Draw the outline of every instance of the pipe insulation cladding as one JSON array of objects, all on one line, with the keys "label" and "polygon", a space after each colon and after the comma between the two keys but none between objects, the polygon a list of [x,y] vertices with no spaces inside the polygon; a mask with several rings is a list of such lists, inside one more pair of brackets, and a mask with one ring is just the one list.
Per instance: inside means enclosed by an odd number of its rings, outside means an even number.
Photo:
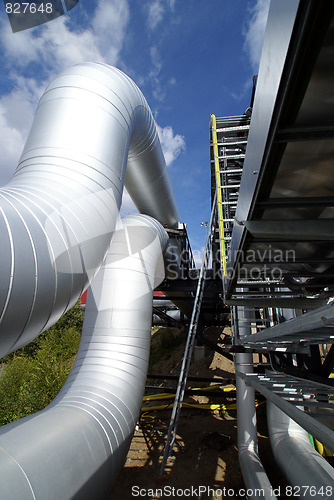
[{"label": "pipe insulation cladding", "polygon": [[0,428],[0,462],[1,478],[0,499],[28,499],[51,500],[110,498],[110,489],[125,460],[139,414],[145,387],[151,337],[153,290],[164,278],[164,253],[168,244],[168,236],[163,227],[155,220],[145,215],[133,215],[121,220],[115,232],[105,260],[88,291],[82,337],[77,357],[67,381],[54,401],[42,411]]},{"label": "pipe insulation cladding", "polygon": [[333,498],[334,479],[334,469],[317,451],[312,448],[309,438],[308,433],[294,421],[271,402],[267,400],[267,418],[269,435],[273,453],[277,463],[291,486],[293,491],[307,500],[311,500],[315,498],[321,498],[324,500],[329,500]]},{"label": "pipe insulation cladding", "polygon": [[118,69],[96,63],[83,63],[66,70],[51,83],[41,98],[32,127],[13,178],[0,192],[0,357],[28,343],[53,324],[74,305],[96,274],[106,254],[117,219],[121,202],[124,182],[139,211],[155,218],[168,227],[176,227],[179,218],[154,120],[146,100],[134,82]]}]

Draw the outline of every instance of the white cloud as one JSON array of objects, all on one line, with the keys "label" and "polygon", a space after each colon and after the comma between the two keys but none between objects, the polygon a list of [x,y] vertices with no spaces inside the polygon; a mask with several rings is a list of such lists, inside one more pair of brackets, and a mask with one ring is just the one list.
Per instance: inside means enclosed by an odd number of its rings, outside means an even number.
[{"label": "white cloud", "polygon": [[185,141],[184,137],[179,134],[175,134],[171,126],[167,126],[163,128],[157,125],[157,129],[162,148],[165,158],[167,166],[170,166],[172,163],[186,147]]},{"label": "white cloud", "polygon": [[257,0],[255,5],[250,10],[250,15],[246,31],[244,33],[245,38],[244,49],[250,58],[250,61],[254,74],[257,73],[261,56],[263,42],[269,7],[270,0]]},{"label": "white cloud", "polygon": [[192,251],[195,263],[195,267],[197,268],[201,268],[202,263],[205,251],[205,247],[204,246],[198,249],[192,249]]},{"label": "white cloud", "polygon": [[[148,82],[152,88],[152,95],[159,103],[165,100],[168,85],[175,85],[175,80],[172,76],[167,83],[163,83],[161,75],[161,72],[163,64],[161,58],[158,47],[157,45],[153,45],[150,49],[150,55],[152,67],[144,81]],[[169,13],[173,13],[176,1],[177,0],[150,0],[144,4],[144,8],[147,13],[147,25],[150,32],[156,30],[157,26],[161,24],[164,18]]]},{"label": "white cloud", "polygon": [[153,0],[155,1],[149,3],[148,8],[148,14],[147,23],[150,30],[154,30],[161,21],[162,21],[165,9],[164,8],[161,1],[159,0]]},{"label": "white cloud", "polygon": [[160,73],[162,66],[161,58],[160,57],[159,52],[156,46],[152,46],[150,49],[150,55],[153,67],[152,71],[151,72],[152,75],[157,75]]},{"label": "white cloud", "polygon": [[242,101],[245,97],[250,95],[252,88],[252,80],[249,78],[247,78],[247,79],[240,89],[236,89],[240,92],[230,92],[230,94],[236,102],[238,102]]},{"label": "white cloud", "polygon": [[[28,79],[25,81],[18,82],[19,84],[12,92],[3,96],[0,101],[4,118],[5,118],[10,128],[21,131],[23,135],[27,135],[31,125],[32,118],[38,99],[36,95],[37,90],[34,84],[35,82]],[[29,86],[30,82],[32,86]]]},{"label": "white cloud", "polygon": [[64,68],[83,61],[102,61],[112,65],[117,64],[125,37],[125,32],[129,17],[128,0],[100,0],[94,12],[90,26],[85,29],[71,29],[69,18],[64,16],[44,25],[39,31],[27,30],[17,33],[13,36],[8,23],[3,22],[1,26],[1,36],[0,41],[9,60],[19,65],[21,69],[28,67],[32,62],[43,63],[43,69],[47,68],[50,74],[57,73]]},{"label": "white cloud", "polygon": [[67,21],[66,17],[61,17],[45,25],[37,34],[32,30],[28,30],[17,33],[13,36],[7,25],[1,33],[1,43],[4,49],[6,57],[10,61],[13,68],[22,72],[33,63],[38,63],[43,65],[43,72],[48,76],[52,76],[61,70],[75,63],[85,60],[93,60],[101,58],[102,56],[97,47],[96,41],[92,32],[88,30],[82,32],[70,31],[67,26]]},{"label": "white cloud", "polygon": [[30,78],[26,78],[16,75],[14,78],[14,89],[10,93],[3,95],[0,99],[0,146],[1,150],[0,161],[0,186],[6,183],[11,177],[16,167],[27,136],[29,132],[38,101],[45,87],[45,84],[39,85],[37,81]]},{"label": "white cloud", "polygon": [[166,92],[165,85],[163,85],[161,81],[160,74],[162,67],[162,63],[159,52],[156,46],[152,46],[150,49],[150,56],[152,64],[152,68],[148,75],[148,80],[152,87],[152,95],[157,101],[162,102],[166,96]]},{"label": "white cloud", "polygon": [[128,0],[98,0],[90,25],[84,29],[80,28],[72,29],[68,17],[64,16],[44,25],[37,30],[27,30],[13,34],[10,29],[9,24],[4,18],[0,23],[0,43],[4,59],[8,62],[9,72],[13,87],[9,93],[0,97],[0,185],[8,181],[17,163],[31,124],[38,101],[47,85],[59,72],[72,65],[84,61],[98,61],[113,65],[119,64],[120,56],[126,34],[126,29],[129,19],[129,11]]},{"label": "white cloud", "polygon": [[96,38],[96,44],[100,52],[106,63],[113,65],[116,65],[119,59],[119,55],[123,45],[126,34],[126,28],[129,21],[130,13],[128,2],[128,0],[100,0],[97,7],[92,23],[93,31]]},{"label": "white cloud", "polygon": [[[85,29],[70,29],[66,15],[37,30],[28,30],[12,35],[8,23],[0,23],[0,40],[6,60],[11,61],[10,74],[13,85],[12,91],[0,97],[0,185],[6,183],[14,172],[30,128],[38,101],[49,82],[62,70],[78,62],[93,60],[115,65],[120,61],[120,54],[126,34],[126,27],[129,20],[129,8],[127,0],[99,0],[90,25]],[[185,142],[182,136],[174,133],[171,127],[157,128],[165,155],[167,165],[170,165],[185,148]],[[156,99],[162,100],[164,92],[159,80],[159,75],[162,64],[157,48],[153,46],[151,50],[151,58],[153,67],[150,77],[155,90]],[[125,212],[133,211],[133,206],[129,196],[125,192],[123,206]],[[34,77],[30,70],[34,63],[39,70]],[[169,7],[173,7],[172,0]]]},{"label": "white cloud", "polygon": [[176,1],[177,0],[150,0],[146,4],[145,8],[147,11],[147,25],[150,31],[154,31],[157,27],[162,21],[166,13],[169,10],[173,13]]},{"label": "white cloud", "polygon": [[20,129],[8,123],[7,118],[7,110],[1,101],[0,104],[0,142],[1,146],[0,167],[0,186],[6,183],[11,177],[14,171],[24,144],[24,137]]}]

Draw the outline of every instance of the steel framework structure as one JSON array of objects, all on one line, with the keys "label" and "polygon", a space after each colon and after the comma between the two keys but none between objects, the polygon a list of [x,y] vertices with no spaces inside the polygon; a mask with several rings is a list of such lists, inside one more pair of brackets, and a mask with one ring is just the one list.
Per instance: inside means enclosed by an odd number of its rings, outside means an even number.
[{"label": "steel framework structure", "polygon": [[[259,391],[273,404],[334,452],[334,429],[333,383],[330,377],[334,366],[333,298],[334,294],[334,173],[333,165],[334,147],[334,116],[333,95],[334,73],[333,57],[334,43],[334,6],[332,2],[316,1],[271,1],[264,44],[254,100],[243,116],[219,118],[212,115],[210,127],[212,195],[217,193],[219,218],[216,229],[215,266],[221,267],[224,303],[231,306],[233,344],[255,353],[251,370],[237,374],[247,385]],[[249,328],[249,336],[239,335],[240,328]],[[248,312],[239,317],[240,308]],[[220,255],[216,250],[219,241]]]}]

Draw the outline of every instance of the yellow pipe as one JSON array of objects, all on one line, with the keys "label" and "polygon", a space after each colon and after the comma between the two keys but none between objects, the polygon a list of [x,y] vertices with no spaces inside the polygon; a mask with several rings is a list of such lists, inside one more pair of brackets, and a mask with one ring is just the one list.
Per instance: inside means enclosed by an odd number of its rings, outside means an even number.
[{"label": "yellow pipe", "polygon": [[222,262],[223,276],[225,276],[226,270],[226,261],[225,246],[224,223],[222,205],[222,196],[221,181],[219,165],[217,137],[216,118],[214,114],[211,115],[212,127],[212,134],[213,146],[214,160],[216,183],[217,196],[218,212],[219,230],[220,238],[220,245],[222,258]]},{"label": "yellow pipe", "polygon": [[[237,408],[236,403],[232,403],[227,405],[221,404],[210,404],[191,403],[193,404],[187,403],[182,403],[182,408],[193,408],[212,411],[217,410],[229,411],[230,410],[236,410]],[[172,407],[172,403],[164,405],[147,407],[142,407],[141,411],[144,413],[148,413],[148,412],[160,410],[164,410],[168,409]],[[256,407],[260,406],[265,402],[256,402]]]},{"label": "yellow pipe", "polygon": [[[143,401],[149,401],[158,400],[171,399],[175,398],[175,394],[173,393],[158,393],[160,394],[155,394],[147,395],[143,397]],[[211,386],[200,388],[194,388],[193,390],[199,391],[198,392],[200,396],[200,391],[207,390],[215,390],[221,388],[220,384],[216,384]],[[228,388],[220,389],[220,391],[224,392],[228,392],[235,391],[235,387],[230,387]]]},{"label": "yellow pipe", "polygon": [[[206,410],[225,410],[223,411],[230,410],[235,410],[236,408],[236,404],[225,405],[223,404],[209,404],[191,403],[193,404],[183,402],[182,404],[182,408],[194,408]],[[147,412],[166,409],[171,408],[172,404],[171,402],[170,404],[148,407],[144,407],[142,408],[142,412]]]}]

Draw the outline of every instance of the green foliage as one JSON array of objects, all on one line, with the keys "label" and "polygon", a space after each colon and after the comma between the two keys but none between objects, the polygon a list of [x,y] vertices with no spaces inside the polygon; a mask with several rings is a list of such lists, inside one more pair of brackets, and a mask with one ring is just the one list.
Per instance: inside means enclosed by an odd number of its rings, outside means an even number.
[{"label": "green foliage", "polygon": [[21,358],[17,358],[12,360],[3,370],[0,380],[0,422],[2,425],[31,413],[31,397],[29,391],[29,380],[33,373],[33,361],[27,358]]},{"label": "green foliage", "polygon": [[181,345],[185,341],[186,337],[186,332],[174,328],[162,327],[154,332],[152,336],[149,364],[149,371],[158,362],[169,358],[173,349]]},{"label": "green foliage", "polygon": [[82,332],[83,318],[83,311],[79,302],[74,306],[63,316],[59,319],[57,323],[41,334],[35,339],[27,345],[4,357],[1,361],[2,362],[6,363],[17,356],[31,357],[35,357],[43,342],[50,334],[50,332],[54,332],[61,337],[70,329],[74,329],[79,332]]},{"label": "green foliage", "polygon": [[41,410],[53,400],[63,386],[72,366],[79,346],[83,315],[81,308],[77,305],[52,327],[28,345],[3,358],[5,365],[0,376],[0,426],[35,412]]}]

